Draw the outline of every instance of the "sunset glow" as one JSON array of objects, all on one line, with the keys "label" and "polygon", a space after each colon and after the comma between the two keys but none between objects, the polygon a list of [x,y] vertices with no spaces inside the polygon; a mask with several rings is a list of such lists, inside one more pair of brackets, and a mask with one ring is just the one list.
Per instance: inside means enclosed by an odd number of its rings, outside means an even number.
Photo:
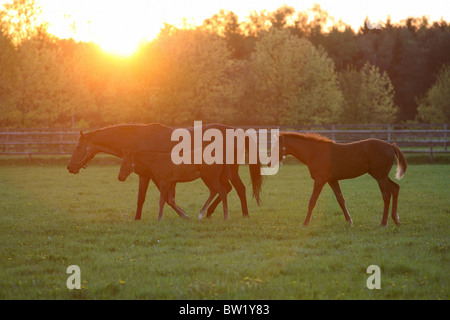
[{"label": "sunset glow", "polygon": [[[368,2],[364,2],[348,0],[336,1],[263,0],[259,1],[246,1],[230,0],[225,2],[213,1],[186,1],[176,0],[156,1],[134,0],[79,0],[73,1],[35,0],[42,8],[42,19],[49,23],[48,32],[62,38],[72,38],[77,41],[94,42],[100,45],[105,51],[122,55],[130,55],[139,47],[140,43],[151,40],[156,37],[165,23],[177,26],[190,25],[200,25],[206,19],[217,13],[222,9],[232,11],[238,15],[240,20],[244,21],[252,11],[273,11],[284,5],[292,6],[296,11],[305,11],[312,8],[314,3],[318,3],[334,18],[336,22],[340,20],[358,30],[367,16],[372,21],[385,21],[389,16],[395,23],[410,16],[417,17],[428,16],[430,21],[437,21],[442,18],[448,21],[450,13],[448,2],[444,1],[430,1],[411,4],[409,1],[389,1],[383,0]],[[11,2],[6,0],[0,0],[0,3]]]}]

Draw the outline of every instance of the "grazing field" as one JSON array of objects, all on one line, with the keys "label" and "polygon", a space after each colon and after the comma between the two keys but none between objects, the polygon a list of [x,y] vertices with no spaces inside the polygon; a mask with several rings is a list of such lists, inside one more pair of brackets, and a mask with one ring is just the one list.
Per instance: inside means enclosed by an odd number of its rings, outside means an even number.
[{"label": "grazing field", "polygon": [[[449,259],[450,223],[450,164],[411,164],[400,182],[399,213],[403,226],[396,227],[390,217],[388,227],[380,227],[383,202],[376,182],[368,175],[340,183],[354,225],[348,226],[330,187],[326,186],[320,196],[309,227],[302,226],[313,183],[305,166],[292,163],[283,166],[277,175],[265,178],[262,195],[263,203],[259,208],[251,197],[248,168],[243,166],[240,170],[248,194],[250,218],[243,218],[237,194],[233,191],[229,194],[230,221],[224,221],[221,204],[211,219],[197,220],[197,214],[208,194],[207,188],[199,181],[177,185],[177,203],[191,216],[192,220],[182,220],[167,204],[162,222],[157,222],[158,193],[154,185],[150,185],[141,221],[133,221],[139,177],[132,175],[125,183],[117,180],[119,165],[115,163],[105,164],[95,160],[89,168],[76,175],[69,174],[65,167],[68,159],[51,161],[35,159],[31,164],[21,161],[4,160],[0,165],[0,299],[450,299]],[[366,268],[375,264],[381,268],[381,290],[369,290],[366,285],[367,277]],[[79,265],[81,272],[81,290],[68,290],[66,268],[71,265]]]}]

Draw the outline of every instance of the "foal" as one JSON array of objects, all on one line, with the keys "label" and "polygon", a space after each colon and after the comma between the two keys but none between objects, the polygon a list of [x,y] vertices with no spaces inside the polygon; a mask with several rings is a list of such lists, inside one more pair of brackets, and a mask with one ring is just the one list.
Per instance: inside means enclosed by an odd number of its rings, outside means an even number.
[{"label": "foal", "polygon": [[125,151],[122,160],[118,180],[123,181],[133,172],[140,175],[151,176],[155,181],[160,191],[159,212],[158,220],[162,220],[163,208],[166,202],[183,218],[189,218],[189,216],[175,204],[175,186],[177,182],[188,182],[201,178],[210,191],[209,197],[200,211],[198,219],[201,219],[208,206],[215,196],[218,194],[223,203],[224,218],[228,220],[227,194],[231,189],[231,185],[229,184],[230,174],[229,166],[224,164],[182,164],[177,165],[172,162],[171,153],[147,152],[129,152]]},{"label": "foal", "polygon": [[349,143],[338,143],[317,134],[307,134],[282,132],[279,139],[280,147],[280,161],[287,155],[292,155],[302,162],[308,167],[311,177],[314,181],[314,189],[309,202],[308,210],[304,225],[308,225],[318,197],[325,183],[329,184],[332,189],[348,223],[353,224],[345,204],[338,181],[358,177],[368,172],[378,183],[384,202],[384,210],[381,225],[386,227],[391,196],[393,200],[392,207],[392,218],[397,225],[401,225],[397,211],[397,203],[400,186],[393,181],[388,176],[396,158],[397,162],[396,179],[401,179],[407,169],[407,162],[402,152],[397,146],[378,139],[370,139]]}]

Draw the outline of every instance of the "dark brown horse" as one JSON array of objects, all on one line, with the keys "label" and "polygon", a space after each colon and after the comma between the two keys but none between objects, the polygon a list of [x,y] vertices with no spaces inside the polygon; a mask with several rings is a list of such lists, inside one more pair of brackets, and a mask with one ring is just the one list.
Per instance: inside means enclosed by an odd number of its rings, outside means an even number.
[{"label": "dark brown horse", "polygon": [[[68,164],[67,168],[70,173],[77,174],[82,167],[86,167],[87,163],[99,152],[113,155],[122,158],[124,150],[162,152],[170,152],[178,142],[170,140],[174,129],[160,124],[155,123],[144,125],[118,125],[90,132],[84,134],[80,132],[80,136]],[[242,181],[239,176],[239,164],[230,165],[230,181],[237,193],[241,202],[242,212],[244,216],[248,216],[248,212],[246,196],[246,189]],[[146,175],[139,175],[139,187],[135,220],[141,219],[142,209],[150,180],[153,180],[158,187],[158,182],[152,176]],[[259,194],[262,183],[262,178],[260,172],[260,163],[249,165],[250,172],[253,189],[253,194],[259,204]],[[211,124],[202,126],[203,131],[212,128],[222,131],[224,138],[226,129],[233,129],[232,127],[220,124]],[[208,209],[208,217],[220,201],[220,197],[211,205],[212,209]],[[193,133],[194,129],[191,127],[186,129]]]},{"label": "dark brown horse", "polygon": [[401,179],[407,169],[407,162],[401,150],[395,145],[376,139],[371,139],[350,143],[338,143],[317,134],[307,134],[282,132],[279,137],[280,149],[280,160],[288,155],[292,155],[306,165],[314,182],[314,189],[309,202],[308,210],[304,225],[309,225],[312,212],[318,197],[325,183],[329,184],[332,189],[348,223],[353,224],[345,204],[338,181],[358,177],[368,172],[378,183],[384,202],[384,210],[381,224],[386,227],[391,196],[392,196],[392,218],[396,224],[400,225],[397,210],[397,205],[399,190],[399,185],[392,181],[388,176],[396,158],[397,162],[396,178]]},{"label": "dark brown horse", "polygon": [[119,181],[124,181],[133,172],[140,175],[151,176],[158,182],[160,193],[159,211],[158,220],[162,219],[164,206],[166,202],[183,218],[188,218],[185,212],[176,205],[175,198],[175,186],[177,182],[188,182],[201,178],[210,191],[210,195],[199,213],[199,219],[201,219],[206,209],[218,193],[223,204],[224,218],[228,219],[227,193],[233,188],[229,185],[230,172],[229,165],[225,164],[184,164],[182,163],[177,165],[172,162],[170,153],[148,152],[125,152],[121,165],[118,177]]}]

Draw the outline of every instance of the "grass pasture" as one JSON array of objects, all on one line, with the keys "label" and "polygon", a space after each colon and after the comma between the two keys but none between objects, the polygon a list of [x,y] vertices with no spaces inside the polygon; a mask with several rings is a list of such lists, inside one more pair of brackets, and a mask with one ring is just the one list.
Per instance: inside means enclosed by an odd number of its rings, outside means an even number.
[{"label": "grass pasture", "polygon": [[[163,221],[157,222],[157,188],[150,185],[142,221],[133,221],[139,179],[133,174],[125,183],[117,180],[118,164],[103,164],[96,160],[78,175],[70,175],[65,168],[67,158],[56,161],[42,161],[35,159],[30,163],[6,160],[0,163],[0,299],[450,299],[449,256],[450,166],[443,164],[411,164],[400,183],[399,215],[403,225],[397,228],[390,217],[388,227],[380,227],[383,202],[376,182],[368,175],[340,183],[354,224],[348,227],[330,187],[326,186],[320,196],[309,227],[302,227],[313,183],[305,166],[291,163],[283,166],[277,175],[266,177],[262,193],[263,205],[258,208],[252,198],[247,166],[241,167],[242,180],[247,184],[250,218],[243,219],[237,194],[233,190],[229,197],[230,221],[224,221],[221,205],[211,219],[197,220],[197,214],[207,196],[207,188],[199,181],[177,185],[177,203],[193,218],[187,221],[179,218],[173,210],[166,205]],[[77,264],[81,270],[82,290],[68,290],[66,268]],[[366,286],[368,265],[378,265],[381,270],[381,290],[369,290]]]}]

